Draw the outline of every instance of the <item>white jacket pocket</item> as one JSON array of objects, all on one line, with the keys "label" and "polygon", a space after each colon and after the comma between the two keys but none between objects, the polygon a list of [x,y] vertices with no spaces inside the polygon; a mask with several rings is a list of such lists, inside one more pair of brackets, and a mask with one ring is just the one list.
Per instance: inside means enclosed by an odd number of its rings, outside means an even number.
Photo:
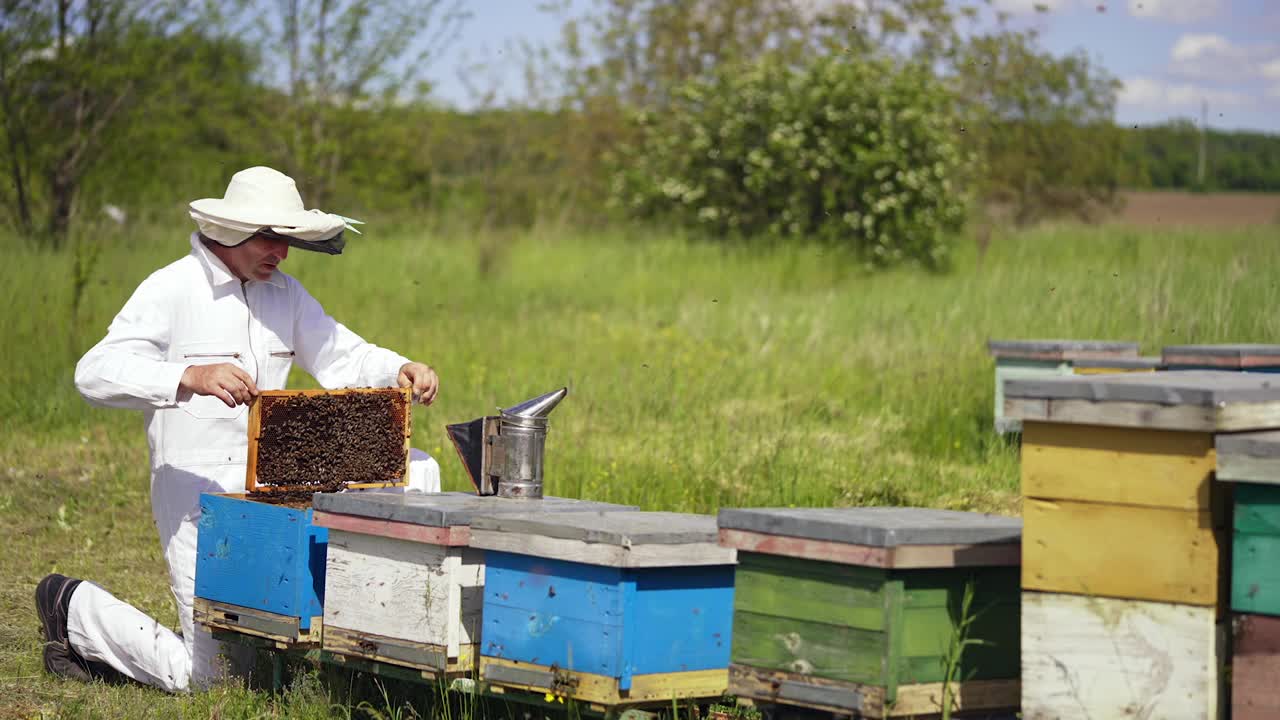
[{"label": "white jacket pocket", "polygon": [[[178,348],[174,360],[189,365],[208,365],[224,363],[233,364],[247,371],[244,360],[244,353],[226,343],[199,342],[186,344]],[[185,412],[196,418],[203,419],[230,419],[238,417],[246,411],[247,405],[228,406],[218,397],[193,394],[190,398],[178,401],[177,406]]]}]

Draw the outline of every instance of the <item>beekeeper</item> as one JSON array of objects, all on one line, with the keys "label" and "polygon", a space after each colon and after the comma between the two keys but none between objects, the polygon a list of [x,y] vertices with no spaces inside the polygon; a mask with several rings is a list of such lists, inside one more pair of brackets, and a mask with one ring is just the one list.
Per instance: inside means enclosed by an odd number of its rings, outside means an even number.
[{"label": "beekeeper", "polygon": [[[204,686],[225,673],[238,674],[246,671],[244,651],[220,644],[192,622],[199,494],[245,491],[248,404],[260,390],[282,389],[295,362],[326,388],[411,386],[415,401],[430,406],[438,391],[438,378],[432,368],[367,342],[330,316],[298,281],[278,270],[293,248],[339,255],[354,220],[305,207],[292,178],[268,167],[253,167],[234,174],[223,197],[197,200],[189,204],[198,231],[190,236],[191,253],[145,278],[110,325],[106,336],[77,363],[75,385],[87,401],[95,405],[143,411],[150,450],[152,510],[181,623],[181,636],[92,583],[50,574],[36,588],[36,604],[45,632],[44,666],[50,673],[82,679],[126,677],[173,692]],[[429,492],[439,491],[439,467],[425,452],[413,452],[410,487]]]}]

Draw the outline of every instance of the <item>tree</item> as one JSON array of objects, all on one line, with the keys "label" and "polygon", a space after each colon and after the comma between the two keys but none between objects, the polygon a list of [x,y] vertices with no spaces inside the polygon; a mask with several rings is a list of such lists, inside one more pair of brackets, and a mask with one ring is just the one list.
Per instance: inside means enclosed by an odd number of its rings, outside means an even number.
[{"label": "tree", "polygon": [[964,224],[966,199],[960,181],[971,163],[956,129],[955,100],[927,68],[888,60],[826,56],[797,71],[783,59],[765,58],[749,63],[723,65],[710,80],[692,80],[679,87],[661,113],[643,113],[641,142],[622,152],[613,187],[613,201],[635,216],[663,216],[712,234],[817,239],[846,246],[870,266],[886,266],[912,260],[931,268],[945,267],[950,238]]},{"label": "tree", "polygon": [[[798,66],[818,55],[848,54],[861,57],[885,53],[927,64],[951,51],[957,41],[955,17],[945,0],[860,0],[856,2],[814,2],[810,0],[602,0],[597,11],[563,19],[562,43],[568,90],[575,101],[590,96],[610,96],[626,107],[658,109],[670,101],[672,90],[688,80],[707,79],[726,64],[748,62],[765,56]],[[563,6],[552,9],[565,13]]]},{"label": "tree", "polygon": [[[2,148],[10,187],[2,200],[23,233],[44,235],[56,248],[67,235],[84,179],[102,159],[108,136],[132,120],[182,98],[174,84],[185,77],[173,69],[181,65],[192,38],[215,33],[220,19],[218,6],[162,0],[55,0],[6,0],[0,8],[0,111],[4,115]],[[37,225],[36,213],[41,207],[46,218],[42,228]]]},{"label": "tree", "polygon": [[263,78],[270,83],[283,82],[288,97],[284,107],[267,109],[272,121],[274,140],[287,172],[308,185],[308,199],[322,205],[334,191],[338,168],[351,149],[344,140],[354,129],[348,124],[359,115],[352,110],[387,106],[425,94],[422,71],[456,40],[459,30],[470,16],[461,0],[274,0],[261,10],[265,16],[274,6],[280,24],[268,24],[262,46],[277,50],[288,77]]},{"label": "tree", "polygon": [[1113,124],[1118,82],[1081,52],[1058,57],[1039,49],[1035,32],[1001,30],[972,37],[953,59],[953,81],[960,97],[966,100],[967,133],[973,138],[988,166],[980,193],[989,201],[1010,205],[1015,222],[1022,225],[1056,214],[1073,214],[1086,219],[1116,203],[1126,136]]}]

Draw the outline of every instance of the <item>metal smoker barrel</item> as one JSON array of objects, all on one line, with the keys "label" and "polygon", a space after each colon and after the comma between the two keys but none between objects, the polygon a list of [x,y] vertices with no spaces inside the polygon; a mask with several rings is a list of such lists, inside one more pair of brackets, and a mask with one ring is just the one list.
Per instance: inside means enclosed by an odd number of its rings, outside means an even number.
[{"label": "metal smoker barrel", "polygon": [[503,451],[502,468],[497,489],[498,496],[510,498],[539,499],[543,498],[543,477],[545,440],[548,428],[548,415],[567,394],[567,388],[563,388],[500,411],[499,432]]}]

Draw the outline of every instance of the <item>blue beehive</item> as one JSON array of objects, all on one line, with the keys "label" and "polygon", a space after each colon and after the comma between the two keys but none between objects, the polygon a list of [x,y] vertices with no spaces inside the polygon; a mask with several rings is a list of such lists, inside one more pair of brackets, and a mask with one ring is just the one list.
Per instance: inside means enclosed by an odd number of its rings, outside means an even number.
[{"label": "blue beehive", "polygon": [[684,697],[718,697],[726,691],[732,634],[735,551],[718,546],[715,517],[670,513],[624,512],[590,512],[568,515],[524,514],[476,517],[472,524],[471,546],[486,549],[486,571],[480,661],[482,679],[491,684],[553,694],[608,706],[668,701]]},{"label": "blue beehive", "polygon": [[312,525],[312,509],[253,501],[240,494],[202,494],[198,537],[195,588],[197,623],[289,642],[317,642],[322,619],[325,570],[328,529]]}]

